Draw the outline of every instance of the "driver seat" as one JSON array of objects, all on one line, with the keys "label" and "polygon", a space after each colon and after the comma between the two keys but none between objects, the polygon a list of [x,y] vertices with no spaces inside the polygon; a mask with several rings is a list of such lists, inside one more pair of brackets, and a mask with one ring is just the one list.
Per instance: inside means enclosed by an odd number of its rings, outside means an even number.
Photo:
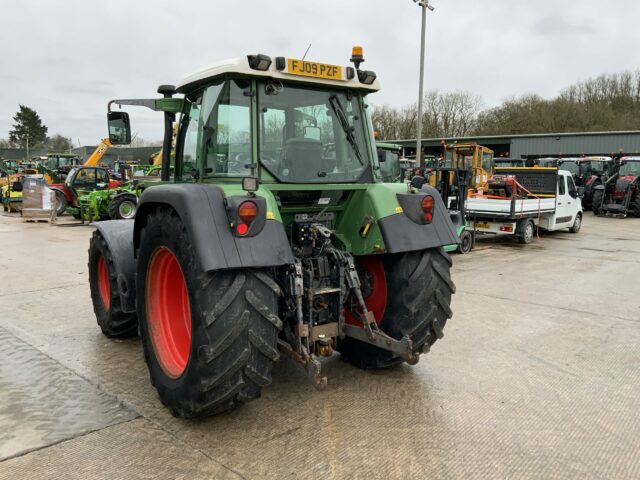
[{"label": "driver seat", "polygon": [[284,168],[289,170],[288,174],[286,178],[293,181],[300,179],[316,178],[318,172],[327,172],[322,160],[322,145],[319,140],[307,138],[292,138],[285,141],[283,150]]}]

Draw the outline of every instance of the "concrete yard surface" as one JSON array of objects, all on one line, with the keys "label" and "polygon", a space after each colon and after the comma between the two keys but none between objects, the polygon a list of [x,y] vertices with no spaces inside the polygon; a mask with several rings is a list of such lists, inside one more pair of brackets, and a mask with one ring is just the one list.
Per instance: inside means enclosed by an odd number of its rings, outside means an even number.
[{"label": "concrete yard surface", "polygon": [[361,371],[343,362],[337,354],[322,364],[329,383],[325,391],[316,391],[296,367],[283,358],[274,368],[273,381],[260,398],[235,411],[212,418],[188,421],[174,418],[160,402],[149,380],[139,338],[115,342],[104,337],[98,329],[90,300],[87,271],[87,251],[92,227],[23,223],[19,217],[0,216],[0,451],[0,480],[29,479],[271,479],[473,479],[496,478],[525,479],[640,479],[640,255],[640,219],[597,218],[587,211],[580,234],[564,232],[542,235],[530,245],[520,245],[512,238],[481,239],[471,255],[453,255],[454,315],[445,328],[445,335],[417,365],[379,371]]}]

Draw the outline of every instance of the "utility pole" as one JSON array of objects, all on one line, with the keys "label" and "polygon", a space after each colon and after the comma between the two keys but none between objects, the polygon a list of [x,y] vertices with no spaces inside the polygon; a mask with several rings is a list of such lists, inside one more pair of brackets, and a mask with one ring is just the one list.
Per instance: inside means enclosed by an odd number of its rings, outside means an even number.
[{"label": "utility pole", "polygon": [[28,162],[30,161],[29,148],[29,134],[27,131],[26,138],[26,149],[27,153],[26,158],[27,156],[26,161]]},{"label": "utility pole", "polygon": [[422,17],[421,34],[420,65],[419,88],[418,111],[416,141],[416,160],[420,167],[421,155],[422,120],[423,104],[424,68],[425,43],[426,27],[426,10],[434,11],[434,7],[429,4],[429,0],[413,0],[414,3],[418,4],[421,8]]}]

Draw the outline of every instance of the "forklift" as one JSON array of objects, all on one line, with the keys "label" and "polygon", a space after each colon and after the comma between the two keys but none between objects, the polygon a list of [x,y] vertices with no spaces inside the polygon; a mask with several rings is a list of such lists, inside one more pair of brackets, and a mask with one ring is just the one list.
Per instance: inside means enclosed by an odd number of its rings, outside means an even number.
[{"label": "forklift", "polygon": [[461,254],[469,253],[475,245],[475,231],[468,227],[466,208],[466,203],[472,174],[470,169],[450,167],[440,167],[421,175],[413,177],[411,181],[411,187],[419,190],[426,184],[433,185],[433,180],[437,182],[436,187],[448,211],[449,217],[455,228],[460,240],[459,244],[444,246],[446,252],[454,251]]}]

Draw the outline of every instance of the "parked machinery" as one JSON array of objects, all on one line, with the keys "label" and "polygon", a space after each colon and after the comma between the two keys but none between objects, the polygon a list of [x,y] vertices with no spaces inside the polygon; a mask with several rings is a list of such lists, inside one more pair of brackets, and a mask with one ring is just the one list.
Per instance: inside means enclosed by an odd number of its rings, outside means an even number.
[{"label": "parked machinery", "polygon": [[478,144],[472,143],[467,144],[449,144],[445,145],[445,153],[444,166],[450,168],[461,170],[467,170],[471,172],[468,194],[481,193],[487,188],[488,182],[493,172],[494,166],[493,150]]},{"label": "parked machinery", "polygon": [[630,212],[635,216],[640,217],[640,156],[628,156],[613,160],[611,166],[611,176],[604,183],[596,185],[593,189],[592,204],[592,208],[595,215],[612,215],[624,218]]},{"label": "parked machinery", "polygon": [[71,170],[67,176],[63,184],[58,184],[50,185],[50,188],[55,191],[55,206],[56,214],[59,216],[66,212],[70,213],[76,218],[81,218],[81,206],[78,199],[93,191],[111,189],[118,187],[122,183],[111,178],[107,169],[103,167],[82,165]]},{"label": "parked machinery", "polygon": [[594,191],[596,186],[604,184],[612,173],[612,158],[607,156],[580,156],[582,157],[552,158],[544,158],[537,161],[538,166],[543,167],[556,167],[570,172],[577,187],[584,187],[583,209],[588,210],[592,208]]},{"label": "parked machinery", "polygon": [[[99,325],[106,336],[117,337],[140,332],[151,379],[163,403],[178,417],[195,417],[227,411],[257,397],[271,379],[272,364],[283,354],[293,360],[319,388],[326,384],[319,359],[338,350],[345,359],[362,368],[384,368],[404,362],[414,364],[443,334],[443,327],[452,314],[450,302],[454,287],[450,277],[451,262],[441,246],[459,241],[439,192],[426,185],[420,191],[400,183],[382,182],[365,96],[379,89],[374,71],[361,71],[362,49],[353,49],[354,68],[254,54],[222,63],[189,77],[177,87],[160,86],[161,98],[142,100],[113,100],[110,105],[141,105],[164,113],[165,130],[161,180],[141,194],[135,221],[99,221],[88,252],[91,296]],[[110,139],[116,144],[128,144],[132,135],[128,114],[121,110],[109,110]],[[174,157],[169,154],[175,113],[181,114]],[[170,179],[170,165],[175,164],[175,178]]]}]

